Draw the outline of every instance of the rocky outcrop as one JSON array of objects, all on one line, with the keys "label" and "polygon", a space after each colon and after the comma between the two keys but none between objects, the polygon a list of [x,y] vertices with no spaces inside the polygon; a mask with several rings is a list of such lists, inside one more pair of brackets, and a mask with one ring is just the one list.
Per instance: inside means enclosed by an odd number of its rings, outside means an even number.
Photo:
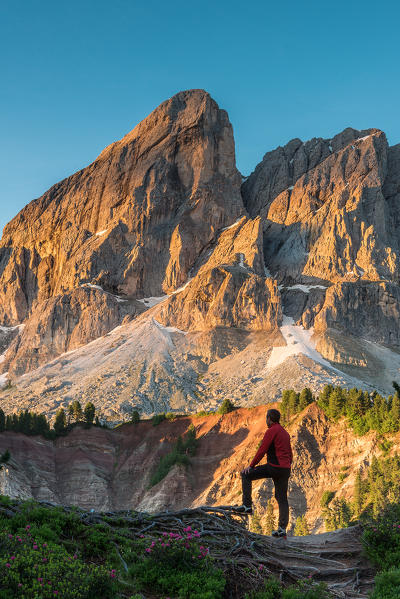
[{"label": "rocky outcrop", "polygon": [[221,233],[214,247],[206,248],[196,265],[197,273],[178,293],[174,293],[161,307],[157,317],[167,326],[175,326],[186,331],[202,331],[216,327],[233,327],[251,330],[272,330],[277,328],[281,321],[281,312],[280,295],[276,281],[265,277],[262,243],[262,229],[260,219],[250,220],[244,218]]},{"label": "rocky outcrop", "polygon": [[237,327],[250,330],[273,329],[279,325],[281,318],[280,295],[275,281],[263,278],[252,273],[243,273],[240,268],[228,266],[214,268],[197,276],[195,280],[188,285],[187,289],[172,297],[160,310],[160,320],[168,326],[173,325],[185,331],[190,330],[194,331],[205,330],[215,327]]},{"label": "rocky outcrop", "polygon": [[[384,187],[388,172],[388,160],[389,150],[385,135],[377,129],[361,131],[348,129],[331,140],[314,139],[304,144],[295,139],[286,146],[266,155],[263,161],[243,185],[244,202],[251,216],[261,215],[264,225],[264,251],[267,267],[283,281],[348,281],[389,279],[395,282],[399,281],[398,256],[398,235],[389,224],[390,210],[385,194],[393,193],[396,184],[394,179]],[[397,152],[391,152],[390,171],[394,170],[397,163]]]},{"label": "rocky outcrop", "polygon": [[215,238],[218,230],[233,223],[244,211],[240,193],[240,176],[236,168],[232,129],[226,113],[202,89],[180,93],[162,104],[124,138],[106,148],[90,166],[55,185],[40,198],[30,203],[5,227],[0,248],[0,322],[6,325],[19,323],[27,318],[35,301],[39,302],[73,289],[84,283],[98,284],[108,291],[132,297],[159,296],[162,290],[173,290],[183,283],[203,247]]},{"label": "rocky outcrop", "polygon": [[327,329],[332,328],[357,338],[361,338],[396,348],[400,348],[400,330],[398,325],[400,316],[400,287],[388,282],[382,282],[376,283],[364,281],[356,284],[348,283],[340,283],[328,288],[322,309],[315,318],[315,332],[323,332]]},{"label": "rocky outcrop", "polygon": [[57,356],[85,344],[107,333],[115,327],[126,317],[132,317],[144,309],[139,302],[123,300],[100,289],[84,286],[44,301],[34,308],[29,319],[9,348],[1,365],[3,371],[7,371],[10,377],[24,373],[52,360]]},{"label": "rocky outcrop", "polygon": [[[155,427],[148,421],[142,421],[137,425],[127,424],[114,430],[76,428],[68,435],[52,441],[10,432],[0,433],[0,453],[9,448],[12,461],[1,471],[0,492],[15,496],[32,497],[64,504],[76,504],[86,509],[109,510],[135,509],[153,511],[201,505],[231,505],[240,503],[241,491],[240,471],[250,462],[265,431],[265,413],[270,404],[249,409],[242,408],[222,417],[217,415],[179,418],[172,422],[165,421]],[[371,432],[362,437],[356,437],[343,420],[337,423],[328,421],[316,405],[311,405],[293,421],[289,429],[294,453],[294,460],[289,488],[290,522],[293,527],[297,517],[305,514],[314,532],[323,532],[320,502],[323,491],[334,490],[337,496],[351,500],[356,476],[360,468],[365,471],[374,454],[381,455],[375,432]],[[161,458],[170,451],[178,436],[186,433],[191,424],[195,427],[198,440],[198,449],[188,469],[176,466],[164,480],[148,490],[149,481]],[[253,497],[258,513],[262,514],[273,495],[272,480],[260,480],[253,483]],[[399,435],[394,435],[392,452],[399,450]],[[338,477],[346,466],[347,477]]]}]

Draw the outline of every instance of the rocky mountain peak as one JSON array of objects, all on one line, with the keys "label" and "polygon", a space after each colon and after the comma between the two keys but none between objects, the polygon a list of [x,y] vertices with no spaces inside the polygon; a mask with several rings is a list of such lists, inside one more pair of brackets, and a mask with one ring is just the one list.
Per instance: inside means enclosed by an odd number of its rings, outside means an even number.
[{"label": "rocky mountain peak", "polygon": [[[0,245],[0,385],[10,378],[18,381],[16,388],[7,391],[7,406],[23,400],[28,387],[51,414],[57,401],[86,396],[90,387],[95,397],[104,377],[118,382],[118,394],[110,387],[107,414],[130,412],[132,403],[150,413],[159,409],[191,409],[201,397],[206,407],[217,404],[226,388],[241,402],[276,399],[287,378],[309,381],[316,388],[328,381],[370,386],[372,380],[383,388],[396,376],[398,359],[391,350],[400,348],[397,320],[400,313],[399,259],[400,253],[400,146],[389,147],[384,133],[378,129],[346,129],[330,139],[314,138],[305,142],[296,138],[267,154],[244,183],[236,167],[233,131],[227,115],[205,90],[186,90],[165,101],[123,138],[109,145],[92,164],[60,182],[23,209],[6,227]],[[83,364],[92,370],[83,378]],[[380,348],[363,345],[366,339]]]}]

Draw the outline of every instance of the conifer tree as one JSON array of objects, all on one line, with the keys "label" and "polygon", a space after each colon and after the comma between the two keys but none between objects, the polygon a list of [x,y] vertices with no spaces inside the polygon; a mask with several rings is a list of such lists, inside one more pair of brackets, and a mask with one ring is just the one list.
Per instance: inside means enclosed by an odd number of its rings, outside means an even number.
[{"label": "conifer tree", "polygon": [[6,426],[6,419],[4,411],[1,408],[0,410],[0,432],[2,432],[5,430]]},{"label": "conifer tree", "polygon": [[74,400],[72,403],[72,413],[76,422],[82,420],[83,416],[82,408],[80,403],[78,400]]},{"label": "conifer tree", "polygon": [[274,514],[274,507],[272,501],[273,500],[269,500],[267,506],[265,515],[262,521],[262,526],[265,534],[267,535],[271,535],[272,531],[276,528],[276,520]]},{"label": "conifer tree", "polygon": [[263,529],[261,523],[261,519],[258,513],[254,510],[250,521],[250,531],[257,534],[263,534]]},{"label": "conifer tree", "polygon": [[359,470],[356,476],[353,497],[353,511],[355,518],[359,518],[362,511],[363,505],[363,485],[361,477],[361,471]]},{"label": "conifer tree", "polygon": [[294,531],[294,536],[306,536],[310,534],[309,529],[308,523],[305,514],[296,519],[296,521]]},{"label": "conifer tree", "polygon": [[311,390],[307,387],[305,387],[301,392],[299,398],[298,410],[301,411],[306,408],[309,404],[311,404],[313,400],[313,396]]},{"label": "conifer tree", "polygon": [[131,414],[131,422],[135,424],[139,423],[140,421],[140,415],[138,411],[136,410],[134,410]]},{"label": "conifer tree", "polygon": [[65,432],[67,424],[65,411],[61,408],[59,408],[56,414],[56,416],[54,424],[54,429],[57,435],[58,434],[62,434]]},{"label": "conifer tree", "polygon": [[89,426],[93,424],[93,422],[95,415],[95,407],[93,403],[92,402],[88,402],[85,407],[84,410],[84,417],[86,425]]}]

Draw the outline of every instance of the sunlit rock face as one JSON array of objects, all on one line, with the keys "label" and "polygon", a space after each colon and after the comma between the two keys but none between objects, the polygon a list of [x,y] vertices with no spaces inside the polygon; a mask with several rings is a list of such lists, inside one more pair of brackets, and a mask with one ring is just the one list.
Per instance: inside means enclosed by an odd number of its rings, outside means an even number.
[{"label": "sunlit rock face", "polygon": [[398,151],[388,147],[384,133],[375,129],[360,131],[348,129],[331,140],[314,139],[304,144],[296,140],[266,155],[254,172],[243,184],[243,194],[245,205],[252,216],[260,214],[263,220],[265,260],[271,271],[277,273],[280,279],[304,280],[347,281],[388,279],[397,283],[399,279],[399,233],[392,225],[394,199],[398,193]]},{"label": "sunlit rock face", "polygon": [[75,288],[84,282],[102,286],[105,290],[134,297],[158,296],[165,290],[173,290],[184,282],[198,255],[205,245],[215,238],[218,230],[233,223],[244,211],[240,193],[241,178],[236,168],[232,128],[226,113],[203,90],[191,90],[178,94],[162,104],[124,138],[108,146],[91,165],[55,185],[40,198],[27,205],[5,228],[0,249],[0,320],[6,324],[18,324],[29,316],[33,304]]},{"label": "sunlit rock face", "polygon": [[0,388],[12,379],[15,385],[3,392],[3,406],[27,407],[27,393],[33,403],[48,414],[76,397],[100,401],[108,418],[123,417],[135,405],[147,413],[173,409],[189,412],[196,405],[215,407],[226,390],[235,401],[254,404],[279,397],[283,387],[304,380],[317,391],[324,381],[363,386],[377,385],[383,392],[398,373],[399,315],[400,146],[389,147],[384,133],[377,129],[356,130],[348,128],[331,139],[294,140],[266,154],[252,174],[244,180],[236,168],[232,128],[227,115],[204,90],[182,91],[163,103],[121,140],[109,145],[91,165],[55,185],[40,198],[30,203],[6,226],[0,245]]}]

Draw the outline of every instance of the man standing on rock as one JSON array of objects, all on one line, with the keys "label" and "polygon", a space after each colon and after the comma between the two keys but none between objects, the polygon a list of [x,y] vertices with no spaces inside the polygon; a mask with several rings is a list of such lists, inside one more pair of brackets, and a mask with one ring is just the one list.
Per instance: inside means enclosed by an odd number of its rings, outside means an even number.
[{"label": "man standing on rock", "polygon": [[[271,534],[275,537],[286,537],[286,530],[289,519],[289,508],[287,496],[288,484],[293,456],[288,432],[280,425],[280,412],[274,408],[267,411],[266,422],[268,427],[261,444],[249,467],[245,468],[241,473],[242,477],[243,505],[240,509],[247,513],[252,513],[252,481],[264,478],[272,478],[275,489],[275,497],[278,503],[279,509],[279,520],[278,529]],[[266,453],[267,455],[267,463],[260,466],[256,466]]]}]

